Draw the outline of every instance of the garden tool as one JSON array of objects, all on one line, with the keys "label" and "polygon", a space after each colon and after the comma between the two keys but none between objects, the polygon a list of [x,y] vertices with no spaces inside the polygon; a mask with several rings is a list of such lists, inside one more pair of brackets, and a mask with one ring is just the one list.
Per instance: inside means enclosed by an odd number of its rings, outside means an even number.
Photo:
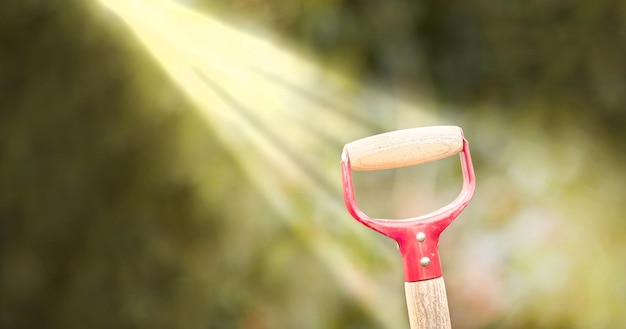
[{"label": "garden tool", "polygon": [[[344,197],[345,204],[350,214],[364,225],[396,241],[401,254],[404,270],[406,299],[411,329],[436,329],[451,328],[449,310],[438,250],[439,235],[461,212],[472,198],[475,188],[475,178],[468,143],[464,136],[461,128],[454,126],[433,126],[393,131],[356,140],[344,146],[341,163]],[[462,189],[458,197],[448,205],[428,214],[412,218],[392,220],[370,218],[360,210],[356,202],[352,178],[352,170],[379,170],[405,167],[442,159],[455,154],[460,154],[463,183]]]}]

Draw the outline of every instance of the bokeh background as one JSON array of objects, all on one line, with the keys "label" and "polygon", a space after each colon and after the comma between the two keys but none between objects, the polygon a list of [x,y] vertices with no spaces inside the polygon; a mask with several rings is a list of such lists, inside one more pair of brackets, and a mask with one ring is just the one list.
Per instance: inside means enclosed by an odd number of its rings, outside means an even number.
[{"label": "bokeh background", "polygon": [[[362,137],[396,129],[441,124],[461,125],[471,146],[477,177],[477,192],[470,206],[443,234],[440,247],[454,328],[626,328],[626,223],[623,218],[626,178],[624,142],[626,131],[626,2],[616,0],[580,1],[338,1],[191,0],[185,1],[5,1],[0,2],[0,328],[408,328],[401,265],[394,243],[357,224],[343,208],[338,162],[343,144]],[[413,168],[355,173],[358,201],[371,216],[400,218],[422,214],[447,204],[460,189],[458,159],[451,158]]]}]

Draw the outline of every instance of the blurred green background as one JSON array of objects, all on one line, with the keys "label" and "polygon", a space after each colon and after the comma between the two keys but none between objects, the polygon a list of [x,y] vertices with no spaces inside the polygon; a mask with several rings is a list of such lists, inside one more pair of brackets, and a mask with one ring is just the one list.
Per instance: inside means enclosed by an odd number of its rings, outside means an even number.
[{"label": "blurred green background", "polygon": [[[623,219],[626,174],[623,141],[626,135],[626,2],[614,0],[583,1],[340,1],[188,0],[180,3],[270,46],[245,53],[268,67],[234,65],[243,72],[235,82],[193,63],[217,98],[192,93],[164,67],[132,21],[96,1],[1,1],[0,5],[0,328],[408,328],[400,261],[394,243],[357,224],[343,208],[338,160],[344,143],[379,132],[435,124],[461,125],[472,148],[478,184],[473,202],[442,237],[440,247],[454,328],[626,328],[626,223]],[[447,159],[418,168],[354,174],[363,210],[377,217],[407,217],[435,209],[452,199],[460,187],[457,159]],[[199,39],[207,57],[239,43],[239,35],[224,29],[219,39]],[[161,35],[186,37],[166,21],[157,21]],[[241,112],[249,129],[221,114]],[[143,1],[146,17],[153,3]],[[273,46],[290,55],[273,55]]]}]

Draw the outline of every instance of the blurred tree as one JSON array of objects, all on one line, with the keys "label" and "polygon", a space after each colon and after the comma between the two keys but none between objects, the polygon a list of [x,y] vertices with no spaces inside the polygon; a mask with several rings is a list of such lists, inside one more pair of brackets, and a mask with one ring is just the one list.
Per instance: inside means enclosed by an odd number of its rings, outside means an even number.
[{"label": "blurred tree", "polygon": [[604,0],[592,2],[570,1],[547,2],[543,1],[507,1],[501,2],[479,1],[373,1],[367,0],[345,1],[241,1],[195,0],[196,6],[218,7],[231,16],[252,17],[313,48],[333,65],[359,78],[372,77],[380,84],[395,87],[402,93],[414,92],[416,86],[433,85],[434,97],[448,106],[464,107],[464,111],[487,104],[508,109],[505,113],[512,115],[523,112],[539,103],[552,109],[550,113],[561,115],[581,115],[611,130],[615,137],[621,136],[626,119],[622,106],[626,101],[622,86],[626,85],[626,65],[623,59],[626,52],[626,7],[622,0]]}]

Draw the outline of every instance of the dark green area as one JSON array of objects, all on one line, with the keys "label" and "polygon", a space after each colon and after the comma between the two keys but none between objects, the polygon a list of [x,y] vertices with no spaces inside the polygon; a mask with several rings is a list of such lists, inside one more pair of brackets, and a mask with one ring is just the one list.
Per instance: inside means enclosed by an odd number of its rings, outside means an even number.
[{"label": "dark green area", "polygon": [[235,12],[242,17],[251,17],[310,47],[331,63],[362,79],[370,79],[383,86],[396,86],[404,92],[425,83],[433,85],[436,99],[463,112],[485,104],[501,109],[500,115],[506,115],[513,119],[520,117],[519,113],[538,106],[550,109],[544,113],[546,120],[558,121],[560,116],[579,116],[605,127],[621,137],[626,118],[624,86],[626,82],[626,6],[623,1],[605,0],[591,2],[577,1],[392,1],[359,0],[355,1],[240,1],[196,0],[197,5],[216,6],[229,13]]}]

